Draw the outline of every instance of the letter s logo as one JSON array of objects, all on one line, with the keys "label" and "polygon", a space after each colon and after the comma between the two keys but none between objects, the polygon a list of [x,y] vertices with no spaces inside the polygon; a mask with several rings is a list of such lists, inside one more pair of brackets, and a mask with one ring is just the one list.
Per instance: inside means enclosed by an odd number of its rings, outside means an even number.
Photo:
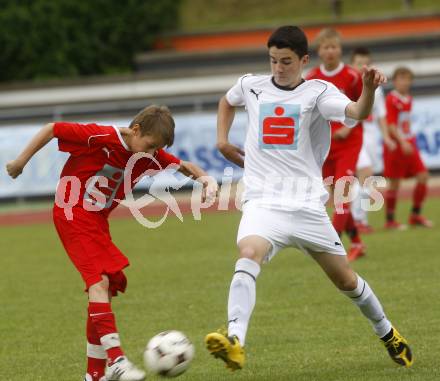
[{"label": "letter s logo", "polygon": [[263,120],[263,143],[268,144],[274,144],[289,145],[293,144],[294,140],[294,132],[295,120],[290,117],[281,117],[284,113],[285,109],[281,106],[275,107],[275,113],[278,117],[268,117]]},{"label": "letter s logo", "polygon": [[259,145],[261,149],[280,149],[297,150],[297,144],[299,121],[300,105],[284,104],[260,104],[259,127]]}]

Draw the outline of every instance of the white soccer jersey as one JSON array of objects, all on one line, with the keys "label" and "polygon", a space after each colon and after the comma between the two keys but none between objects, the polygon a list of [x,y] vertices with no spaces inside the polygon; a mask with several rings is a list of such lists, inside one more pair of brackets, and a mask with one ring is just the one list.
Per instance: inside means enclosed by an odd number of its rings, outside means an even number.
[{"label": "white soccer jersey", "polygon": [[329,152],[331,136],[328,120],[341,122],[350,127],[356,126],[357,121],[345,117],[345,110],[351,100],[343,94],[331,83],[321,80],[311,80],[305,81],[294,89],[284,89],[274,83],[269,75],[253,75],[249,74],[239,78],[237,82],[226,94],[227,102],[233,106],[245,106],[248,114],[248,127],[245,144],[244,191],[242,201],[257,200],[263,205],[284,210],[294,210],[302,208],[317,208],[322,209],[329,196],[322,182],[322,165]]}]

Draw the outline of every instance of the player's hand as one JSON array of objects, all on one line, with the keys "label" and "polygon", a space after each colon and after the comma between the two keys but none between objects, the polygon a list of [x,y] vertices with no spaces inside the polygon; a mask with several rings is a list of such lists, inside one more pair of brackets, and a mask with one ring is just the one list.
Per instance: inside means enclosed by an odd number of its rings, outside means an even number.
[{"label": "player's hand", "polygon": [[332,138],[336,140],[343,140],[347,138],[351,131],[352,130],[348,127],[344,126],[342,127],[333,133]]},{"label": "player's hand", "polygon": [[387,79],[385,75],[375,67],[370,67],[364,66],[362,69],[362,77],[363,85],[368,88],[372,89],[376,89],[378,86],[387,82]]},{"label": "player's hand", "polygon": [[394,140],[389,137],[384,137],[383,140],[385,145],[390,151],[394,151],[397,147],[397,142],[396,144],[395,140]]},{"label": "player's hand", "polygon": [[217,197],[218,193],[218,186],[217,182],[214,178],[210,177],[209,176],[209,180],[204,181],[203,185],[202,198],[202,203],[206,202],[213,203]]},{"label": "player's hand", "polygon": [[16,160],[11,161],[6,164],[6,169],[9,175],[10,176],[14,179],[18,177],[22,172],[25,165],[25,164],[21,162],[22,161],[16,159]]},{"label": "player's hand", "polygon": [[413,148],[411,144],[408,141],[404,140],[401,143],[401,148],[403,153],[407,156],[412,154],[413,152]]},{"label": "player's hand", "polygon": [[224,157],[235,164],[242,168],[244,167],[244,151],[239,147],[232,144],[228,142],[222,142],[217,144],[217,147]]}]

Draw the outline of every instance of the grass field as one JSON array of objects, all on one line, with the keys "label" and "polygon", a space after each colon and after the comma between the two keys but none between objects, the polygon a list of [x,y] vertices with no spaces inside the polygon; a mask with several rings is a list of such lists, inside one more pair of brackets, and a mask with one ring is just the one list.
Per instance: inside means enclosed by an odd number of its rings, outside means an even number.
[{"label": "grass field", "polygon": [[[116,220],[111,223],[114,240],[130,258],[132,265],[127,271],[129,286],[127,295],[115,299],[114,305],[125,350],[136,363],[140,364],[143,348],[150,337],[162,330],[177,329],[186,332],[196,345],[196,357],[190,370],[179,379],[195,381],[245,380],[340,381],[373,381],[438,380],[440,376],[438,328],[440,312],[438,300],[440,259],[439,252],[439,227],[429,230],[415,229],[405,232],[379,232],[365,238],[369,251],[368,256],[353,265],[369,282],[381,299],[391,319],[412,344],[415,355],[415,363],[412,369],[402,369],[394,365],[356,308],[334,288],[309,258],[294,250],[282,251],[263,271],[258,281],[258,301],[249,331],[247,346],[248,360],[245,370],[232,374],[226,371],[220,362],[212,360],[203,348],[203,335],[225,323],[227,294],[236,254],[234,240],[240,215],[236,213],[204,214],[202,221],[194,221],[187,215],[183,223],[171,218],[159,229],[147,230],[132,220]],[[67,381],[82,380],[85,368],[84,354],[85,348],[84,330],[87,303],[81,280],[67,259],[50,224],[2,228],[0,239],[1,296],[0,319],[0,380],[5,381]],[[426,214],[440,225],[440,199],[431,199],[426,206]],[[383,224],[381,212],[370,216],[375,226]],[[409,205],[402,202],[399,211],[403,221],[406,217]]]}]

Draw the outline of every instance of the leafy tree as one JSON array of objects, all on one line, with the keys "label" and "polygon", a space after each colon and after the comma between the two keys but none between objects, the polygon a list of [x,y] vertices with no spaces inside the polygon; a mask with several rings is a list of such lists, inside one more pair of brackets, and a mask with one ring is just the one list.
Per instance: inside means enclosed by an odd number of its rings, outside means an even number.
[{"label": "leafy tree", "polygon": [[20,0],[0,0],[0,81],[24,80],[57,77],[72,77],[86,75],[132,71],[134,54],[149,49],[157,34],[163,31],[175,28],[179,10],[180,0]]}]

